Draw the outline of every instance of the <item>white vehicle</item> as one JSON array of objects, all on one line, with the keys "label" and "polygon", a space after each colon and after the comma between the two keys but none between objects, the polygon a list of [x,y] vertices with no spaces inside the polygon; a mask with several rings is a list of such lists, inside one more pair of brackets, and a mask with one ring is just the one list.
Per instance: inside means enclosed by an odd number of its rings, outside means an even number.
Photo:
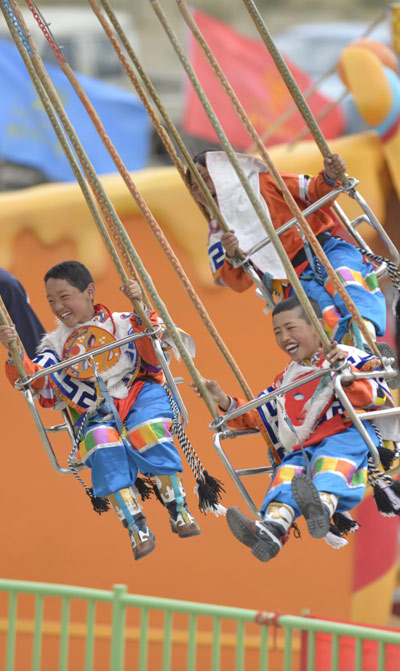
[{"label": "white vehicle", "polygon": [[[131,86],[124,72],[121,64],[100,23],[90,7],[82,7],[66,5],[44,5],[41,9],[44,18],[57,44],[62,47],[64,57],[73,70],[82,74],[100,79],[109,83],[123,86],[127,88]],[[57,63],[55,56],[32,14],[26,7],[21,9],[24,19],[37,47],[42,60],[53,64]],[[125,11],[119,11],[115,13],[135,52],[139,54],[139,42],[138,35],[132,15]],[[1,16],[0,25],[0,37],[12,39],[5,21]]]}]

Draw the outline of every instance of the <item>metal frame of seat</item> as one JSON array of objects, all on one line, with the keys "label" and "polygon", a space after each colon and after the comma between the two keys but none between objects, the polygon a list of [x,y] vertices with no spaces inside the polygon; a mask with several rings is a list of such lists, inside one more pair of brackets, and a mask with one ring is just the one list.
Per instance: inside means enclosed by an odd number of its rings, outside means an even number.
[{"label": "metal frame of seat", "polygon": [[[346,194],[358,203],[364,213],[352,221],[335,201],[332,205],[332,208],[349,234],[353,237],[357,244],[372,253],[369,246],[356,228],[363,223],[370,225],[379,236],[387,248],[392,262],[400,269],[400,254],[364,198],[357,192],[356,187],[360,182],[354,178],[349,178],[348,182],[339,186],[303,210],[302,214],[306,217],[333,201],[341,194]],[[247,251],[243,259],[239,260],[231,259],[230,261],[234,267],[242,267],[253,280],[257,288],[256,293],[264,300],[270,309],[274,307],[275,303],[272,296],[259,276],[250,263],[251,256],[268,244],[272,244],[270,239],[266,237]],[[294,217],[275,230],[279,236],[290,228],[294,226],[305,241],[305,236],[296,218]],[[381,278],[387,274],[387,265],[384,261],[375,270],[377,277]]]},{"label": "metal frame of seat", "polygon": [[[61,466],[48,436],[49,433],[67,432],[72,443],[75,441],[73,423],[67,408],[60,409],[63,416],[63,423],[47,427],[43,424],[35,402],[35,395],[30,386],[34,381],[85,360],[89,360],[91,366],[96,372],[95,356],[111,350],[146,336],[152,338],[152,343],[161,367],[179,409],[181,423],[184,429],[188,421],[188,415],[187,411],[177,387],[177,380],[172,375],[161,345],[157,337],[164,329],[160,326],[151,331],[147,331],[130,335],[103,346],[94,349],[89,353],[84,353],[43,369],[33,375],[27,376],[25,380],[18,379],[15,386],[21,390],[25,398],[48,457],[53,468],[62,475],[71,474],[70,468]],[[83,463],[74,463],[75,470],[81,470],[87,467]]]},{"label": "metal frame of seat", "polygon": [[[258,509],[242,481],[243,477],[265,474],[272,475],[274,470],[273,466],[264,466],[252,468],[236,469],[221,446],[221,441],[240,437],[260,434],[258,429],[237,431],[230,429],[227,424],[229,420],[235,419],[243,414],[264,404],[276,397],[298,388],[311,381],[326,374],[330,369],[325,369],[316,371],[305,376],[300,383],[295,381],[276,390],[253,399],[239,408],[229,411],[210,424],[210,428],[215,431],[213,438],[213,444],[217,454],[251,513],[257,517],[261,517]],[[362,423],[362,420],[372,420],[379,417],[400,415],[400,407],[371,411],[356,412],[347,397],[343,388],[343,382],[351,382],[358,379],[368,379],[376,377],[389,378],[392,373],[387,369],[380,371],[361,372],[353,373],[346,364],[338,372],[331,369],[331,374],[335,374],[334,385],[335,392],[343,405],[349,417],[364,439],[368,447],[376,466],[380,466],[379,453]],[[400,444],[395,442],[396,447]],[[396,468],[393,473],[398,472]]]}]

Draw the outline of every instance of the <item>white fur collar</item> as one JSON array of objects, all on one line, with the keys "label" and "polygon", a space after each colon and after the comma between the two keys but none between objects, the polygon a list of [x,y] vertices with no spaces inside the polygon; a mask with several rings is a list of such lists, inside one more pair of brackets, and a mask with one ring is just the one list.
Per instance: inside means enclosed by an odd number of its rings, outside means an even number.
[{"label": "white fur collar", "polygon": [[[280,441],[289,452],[296,444],[305,442],[311,435],[324,409],[328,403],[334,392],[334,384],[332,379],[319,392],[317,398],[309,399],[304,406],[304,413],[305,421],[300,425],[288,424],[285,418],[287,415],[285,407],[285,396],[277,396],[278,437]],[[280,381],[277,387],[286,386],[301,376],[311,373],[319,369],[317,366],[306,366],[293,361],[288,366],[284,372]],[[301,386],[298,391],[301,392]]]}]

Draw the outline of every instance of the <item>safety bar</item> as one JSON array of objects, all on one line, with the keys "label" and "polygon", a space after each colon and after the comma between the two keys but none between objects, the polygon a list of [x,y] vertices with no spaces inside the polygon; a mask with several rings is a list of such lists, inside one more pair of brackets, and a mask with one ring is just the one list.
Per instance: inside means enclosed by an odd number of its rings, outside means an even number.
[{"label": "safety bar", "polygon": [[[28,404],[28,406],[50,462],[55,471],[64,475],[71,474],[69,467],[61,467],[48,437],[48,432],[67,430],[72,442],[75,440],[72,423],[66,410],[62,410],[65,422],[66,423],[50,427],[45,428],[39,414],[30,387],[25,387],[22,392],[26,399]],[[83,464],[74,464],[75,470],[81,470],[87,467]]]},{"label": "safety bar", "polygon": [[[147,336],[151,337],[153,346],[166,379],[179,409],[181,425],[185,428],[188,422],[188,415],[187,411],[177,387],[177,383],[171,373],[160,342],[155,336],[166,330],[161,326],[156,326],[152,332],[147,331],[133,334],[117,340],[112,343],[94,349],[87,353],[80,354],[67,360],[43,369],[32,375],[27,376],[25,380],[18,379],[14,386],[21,389],[26,399],[32,416],[51,464],[56,471],[61,474],[71,474],[69,468],[60,466],[58,460],[48,437],[48,433],[54,433],[66,430],[73,444],[75,440],[74,428],[67,409],[61,409],[64,419],[64,423],[49,427],[45,427],[38,412],[30,385],[34,381],[87,359],[92,359],[96,356],[143,337]],[[77,471],[87,467],[77,462],[74,466]]]},{"label": "safety bar", "polygon": [[[340,194],[345,193],[359,204],[364,214],[351,221],[340,206],[335,201],[332,205],[333,209],[350,235],[352,236],[358,245],[373,253],[371,249],[355,228],[362,223],[366,223],[372,226],[383,242],[388,250],[392,261],[398,269],[400,266],[400,253],[395,246],[364,198],[359,194],[355,188],[358,185],[359,181],[351,177],[347,183],[336,188],[303,210],[302,214],[306,217],[337,198]],[[267,236],[251,248],[243,259],[239,260],[232,259],[231,261],[235,267],[246,266],[246,272],[248,272],[248,264],[250,257],[265,246],[272,243]],[[298,225],[297,219],[293,217],[275,231],[280,236],[290,228]],[[383,262],[375,271],[378,278],[385,274],[387,264]]]},{"label": "safety bar", "polygon": [[267,403],[276,397],[298,388],[319,377],[329,374],[334,377],[334,387],[338,397],[345,409],[349,418],[358,429],[369,448],[376,465],[380,465],[379,453],[362,424],[362,420],[380,418],[387,416],[400,415],[400,407],[380,409],[373,411],[356,412],[353,407],[343,389],[342,382],[351,382],[358,379],[369,379],[378,377],[386,379],[394,376],[395,372],[391,366],[393,359],[383,357],[382,362],[388,366],[388,370],[381,371],[377,369],[373,371],[363,372],[347,372],[350,370],[347,365],[338,369],[324,369],[316,371],[304,377],[267,394],[263,394],[240,407],[225,413],[209,425],[212,430],[224,433],[228,431],[227,422]]},{"label": "safety bar", "polygon": [[274,469],[270,466],[241,469],[235,469],[221,446],[221,440],[230,439],[248,435],[255,435],[259,434],[259,430],[244,430],[238,431],[226,430],[214,434],[213,439],[213,443],[217,454],[223,463],[232,480],[249,509],[255,517],[261,518],[259,510],[250,496],[247,490],[241,481],[241,477],[250,476],[267,473],[272,474]]},{"label": "safety bar", "polygon": [[334,380],[335,393],[344,407],[349,417],[359,432],[366,443],[373,457],[375,464],[378,468],[381,464],[378,451],[366,429],[363,424],[363,420],[372,420],[378,418],[382,418],[395,415],[400,416],[400,408],[398,407],[379,409],[381,410],[357,412],[355,411],[344,390],[341,382],[352,377],[356,379],[361,377],[374,377],[369,373],[363,374],[359,374],[337,375]]},{"label": "safety bar", "polygon": [[98,355],[111,350],[115,348],[146,336],[150,336],[151,337],[159,334],[163,330],[161,326],[158,326],[152,333],[146,331],[130,335],[103,346],[94,349],[89,352],[74,356],[57,364],[44,368],[33,375],[27,376],[25,380],[18,379],[14,385],[18,388],[24,388],[36,380],[68,367],[72,366],[87,359],[93,358]]},{"label": "safety bar", "polygon": [[229,411],[228,411],[217,419],[212,421],[209,426],[213,430],[217,430],[223,427],[224,424],[230,420],[234,419],[251,410],[263,405],[279,395],[281,395],[293,390],[311,381],[330,373],[329,369],[314,371],[308,375],[303,377],[301,383],[295,381],[287,385],[285,385],[279,389],[264,395],[264,394],[250,401],[239,408]]},{"label": "safety bar", "polygon": [[[346,187],[343,185],[338,187],[321,198],[317,201],[311,204],[302,211],[302,215],[306,217],[313,213],[336,198],[342,193],[348,190],[350,187]],[[244,259],[232,262],[234,266],[238,267],[242,265],[254,254],[268,244],[272,244],[269,237],[265,237],[248,251]],[[294,226],[299,227],[298,220],[294,217],[275,230],[279,236]],[[351,180],[357,183],[357,180]]]}]

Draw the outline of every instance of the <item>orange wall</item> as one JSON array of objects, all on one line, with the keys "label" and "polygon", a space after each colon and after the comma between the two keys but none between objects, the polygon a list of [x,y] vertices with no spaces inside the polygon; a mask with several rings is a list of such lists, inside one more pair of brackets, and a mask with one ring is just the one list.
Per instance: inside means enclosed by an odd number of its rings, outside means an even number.
[{"label": "orange wall", "polygon": [[[107,515],[96,516],[83,490],[72,477],[58,475],[52,470],[23,399],[0,377],[4,443],[1,521],[3,551],[0,556],[0,575],[7,578],[74,584],[108,589],[115,583],[126,583],[129,592],[297,614],[306,607],[316,616],[345,620],[350,618],[353,577],[354,537],[341,552],[332,551],[323,540],[311,540],[301,520],[302,539],[291,538],[279,557],[267,565],[259,563],[230,533],[224,518],[197,513],[203,535],[182,541],[170,532],[166,512],[155,499],[145,503],[145,510],[156,537],[156,551],[135,564],[127,535],[111,511]],[[93,270],[98,291],[97,298],[117,311],[128,307],[118,288],[120,282],[104,251],[76,186],[54,185],[1,196],[0,231],[0,263],[20,278],[30,293],[31,302],[48,330],[53,323],[44,295],[42,277],[50,266],[68,258],[78,258]],[[242,296],[213,286],[209,281],[205,251],[206,231],[205,223],[183,187],[175,171],[164,169],[134,174],[135,182],[168,236],[204,303],[255,393],[264,388],[285,364],[271,337],[270,316],[263,315],[263,303],[250,291]],[[214,377],[235,394],[240,391],[142,217],[135,213],[132,200],[118,176],[107,177],[107,190],[175,322],[194,334],[197,345],[196,365],[204,376]],[[332,150],[340,151],[347,161],[349,173],[361,178],[361,189],[382,221],[387,214],[385,204],[391,186],[377,139],[371,135],[342,140]],[[245,507],[213,449],[209,414],[204,404],[188,389],[189,376],[183,364],[173,363],[173,373],[186,377],[182,392],[190,414],[188,434],[206,469],[225,483],[224,505]],[[322,161],[314,145],[304,143],[299,151],[288,156],[285,148],[278,148],[277,165],[282,169],[316,173]],[[264,442],[259,437],[233,442],[228,451],[237,467],[265,464],[266,460]],[[267,482],[261,477],[247,480],[254,499],[261,504]],[[193,479],[187,466],[184,477],[191,509],[196,510]],[[63,463],[71,446],[61,440],[59,448]],[[56,423],[52,412],[47,412],[47,424]]]},{"label": "orange wall", "polygon": [[[306,606],[316,615],[344,619],[349,616],[349,599],[351,586],[352,544],[338,555],[322,541],[311,540],[301,522],[302,540],[291,539],[279,558],[267,565],[259,563],[231,536],[224,518],[196,513],[203,532],[199,538],[180,540],[170,532],[166,512],[157,501],[146,502],[145,507],[151,527],[157,538],[156,551],[138,563],[133,562],[127,535],[111,512],[100,517],[94,513],[84,492],[72,477],[56,475],[49,464],[24,401],[1,377],[0,382],[3,418],[4,450],[1,517],[3,551],[0,556],[0,575],[10,578],[73,584],[109,589],[113,583],[126,583],[130,592],[284,612],[298,613]],[[198,289],[212,316],[255,392],[263,388],[282,367],[283,359],[271,339],[270,318],[263,314],[261,301],[250,292],[242,297],[220,289]],[[238,389],[229,372],[150,233],[141,219],[131,218],[126,225],[175,321],[195,335],[198,351],[196,363],[203,375],[215,377],[236,394]],[[52,328],[52,319],[43,296],[42,277],[49,266],[76,253],[69,241],[47,248],[40,244],[32,233],[24,232],[18,239],[11,271],[17,275],[29,290],[31,301],[47,328]],[[182,391],[190,413],[189,436],[208,471],[225,482],[224,506],[244,505],[214,453],[208,424],[211,419],[205,405],[186,387],[189,377],[183,366],[174,364],[173,371],[184,376],[186,381]],[[119,279],[109,266],[106,272],[96,278],[98,299],[119,311],[128,306],[118,290]],[[265,464],[264,446],[259,437],[235,442],[230,451],[239,466]],[[194,481],[186,466],[185,481],[192,511],[196,511],[196,499],[193,493]],[[265,486],[261,478],[249,483],[257,501],[261,502]],[[49,410],[46,414],[49,425],[56,422]],[[67,455],[69,446],[60,445],[60,453]],[[334,581],[326,575],[335,568]]]}]

